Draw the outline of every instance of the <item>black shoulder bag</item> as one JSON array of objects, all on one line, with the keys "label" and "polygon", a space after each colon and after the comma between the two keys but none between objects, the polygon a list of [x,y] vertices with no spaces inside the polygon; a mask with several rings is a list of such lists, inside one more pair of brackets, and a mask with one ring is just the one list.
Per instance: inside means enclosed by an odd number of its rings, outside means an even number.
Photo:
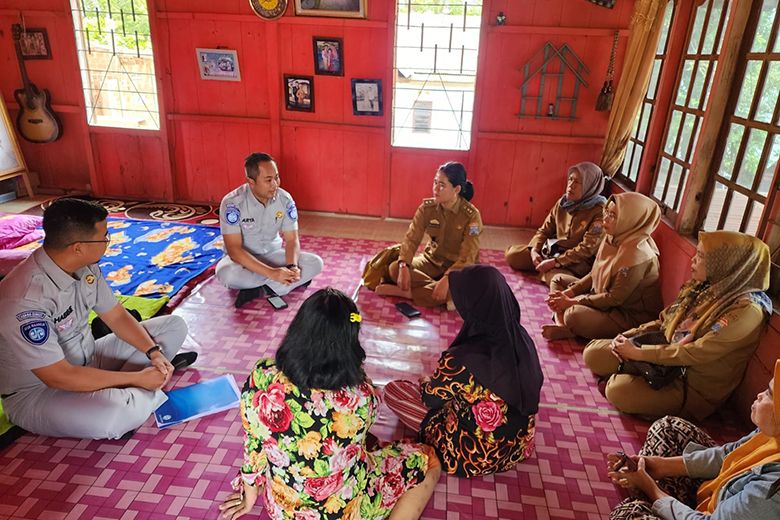
[{"label": "black shoulder bag", "polygon": [[[669,385],[679,378],[683,380],[683,402],[682,406],[684,406],[687,399],[687,367],[683,366],[673,366],[661,365],[644,361],[628,360],[622,360],[618,369],[618,373],[641,376],[653,390],[659,390]],[[661,331],[644,333],[628,339],[635,345],[640,348],[644,345],[665,345],[669,343]]]}]

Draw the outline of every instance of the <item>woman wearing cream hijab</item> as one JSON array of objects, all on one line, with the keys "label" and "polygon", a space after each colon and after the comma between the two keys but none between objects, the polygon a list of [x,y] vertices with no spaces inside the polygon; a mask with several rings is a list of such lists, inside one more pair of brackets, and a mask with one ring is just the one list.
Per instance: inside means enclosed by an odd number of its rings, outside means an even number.
[{"label": "woman wearing cream hijab", "polygon": [[[613,454],[608,456],[608,476],[619,486],[640,491],[643,496],[626,499],[610,513],[610,520],[647,519],[749,519],[780,519],[780,359],[774,365],[774,376],[767,389],[758,394],[751,408],[751,420],[758,428],[738,441],[716,447],[707,434],[692,424],[680,418],[668,416],[656,421],[650,428],[644,445],[638,457],[623,457]],[[636,463],[637,471],[631,471]]]},{"label": "woman wearing cream hijab", "polygon": [[[701,232],[696,254],[691,261],[691,280],[683,285],[675,301],[661,313],[659,318],[618,335],[614,340],[596,340],[591,342],[583,353],[584,362],[595,374],[608,379],[605,396],[621,412],[659,417],[668,414],[676,414],[701,420],[719,408],[727,399],[742,379],[747,365],[757,345],[772,305],[764,291],[769,287],[770,255],[768,246],[758,238],[732,231]],[[648,385],[643,377],[618,372],[620,360],[647,362],[658,365],[686,367],[686,380],[678,379],[656,391]],[[651,333],[658,333],[652,343],[638,348],[631,339]]]},{"label": "woman wearing cream hijab", "polygon": [[581,279],[566,275],[558,275],[553,279],[548,304],[556,314],[556,325],[544,326],[542,332],[544,337],[551,340],[577,336],[588,338],[608,338],[655,317],[661,308],[660,289],[658,279],[659,267],[658,250],[650,235],[656,228],[660,220],[660,210],[655,202],[640,193],[624,193],[611,196],[605,209],[603,224],[606,236],[599,249],[590,273]]}]

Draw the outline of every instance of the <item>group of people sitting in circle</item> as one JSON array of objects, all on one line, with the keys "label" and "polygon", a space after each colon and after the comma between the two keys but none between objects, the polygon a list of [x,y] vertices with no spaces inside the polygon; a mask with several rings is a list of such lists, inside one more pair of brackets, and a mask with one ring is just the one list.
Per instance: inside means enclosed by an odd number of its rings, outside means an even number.
[{"label": "group of people sitting in circle", "polygon": [[[368,432],[379,414],[380,393],[362,368],[366,355],[358,339],[363,318],[353,299],[333,288],[318,289],[302,303],[273,359],[259,359],[243,386],[239,410],[245,434],[243,463],[220,510],[230,520],[251,512],[261,494],[269,516],[276,520],[419,518],[442,472],[470,478],[509,470],[533,454],[535,425],[544,378],[534,342],[522,324],[519,302],[503,275],[493,266],[479,264],[480,216],[464,166],[450,161],[436,170],[432,197],[420,205],[402,243],[379,252],[365,267],[362,283],[379,294],[409,298],[420,306],[445,306],[461,315],[463,326],[430,375],[421,373],[418,381],[395,380],[384,387],[384,400],[400,421],[418,434],[415,441],[380,442]],[[548,340],[576,337],[592,340],[583,353],[585,364],[605,382],[606,398],[620,411],[655,420],[639,455],[608,454],[605,474],[628,493],[609,518],[780,518],[780,360],[774,366],[774,377],[750,409],[755,431],[734,443],[718,446],[694,424],[719,409],[740,382],[772,307],[767,295],[770,251],[760,239],[734,232],[701,233],[689,280],[671,305],[661,310],[658,250],[651,236],[661,217],[656,203],[638,192],[603,197],[604,176],[596,164],[582,163],[570,167],[566,191],[529,244],[509,247],[505,258],[513,269],[534,273],[550,288],[548,301],[552,322],[541,331]],[[96,265],[109,241],[104,208],[86,201],[61,198],[44,211],[45,245],[0,283],[0,303],[6,311],[0,321],[0,392],[10,419],[27,430],[41,434],[90,438],[116,438],[141,425],[164,397],[161,391],[173,372],[194,362],[194,356],[176,355],[187,331],[182,319],[171,315],[138,323],[115,300]],[[324,266],[318,256],[300,251],[295,203],[280,187],[276,164],[268,154],[252,154],[245,163],[247,183],[224,198],[219,215],[227,253],[217,268],[218,279],[238,292],[236,308],[270,291],[282,295],[309,282]],[[87,329],[85,316],[93,308],[114,333],[95,341]],[[421,255],[416,253],[425,234],[430,238]]]}]

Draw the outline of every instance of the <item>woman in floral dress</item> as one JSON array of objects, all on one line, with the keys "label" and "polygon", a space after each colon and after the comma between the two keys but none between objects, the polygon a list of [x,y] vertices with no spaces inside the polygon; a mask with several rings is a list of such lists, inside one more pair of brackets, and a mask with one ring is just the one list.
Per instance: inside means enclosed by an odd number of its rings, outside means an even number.
[{"label": "woman in floral dress", "polygon": [[520,310],[517,301],[502,275],[493,266],[475,265],[450,274],[450,287],[454,304],[464,321],[463,327],[449,348],[441,356],[433,375],[417,384],[409,381],[393,381],[385,387],[385,398],[388,405],[408,427],[420,431],[420,440],[433,446],[446,472],[469,477],[509,470],[533,452],[534,420],[538,407],[543,376],[534,343],[520,323]]},{"label": "woman in floral dress", "polygon": [[440,473],[438,460],[431,449],[420,444],[394,443],[370,452],[365,445],[366,436],[378,413],[379,396],[362,369],[365,353],[358,340],[361,317],[353,301],[339,291],[330,288],[319,290],[306,300],[292,322],[274,360],[260,359],[244,385],[241,401],[241,413],[245,433],[244,462],[232,486],[237,492],[229,496],[220,507],[224,518],[235,519],[250,511],[262,491],[268,515],[275,520],[334,520],[417,519],[432,493]]}]

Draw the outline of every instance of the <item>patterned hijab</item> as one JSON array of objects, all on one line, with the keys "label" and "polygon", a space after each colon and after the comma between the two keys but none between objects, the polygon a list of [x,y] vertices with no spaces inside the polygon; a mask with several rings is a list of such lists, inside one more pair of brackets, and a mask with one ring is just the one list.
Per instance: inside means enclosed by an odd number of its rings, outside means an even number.
[{"label": "patterned hijab", "polygon": [[771,303],[763,292],[769,287],[770,261],[770,252],[768,246],[760,239],[741,233],[729,231],[700,232],[699,239],[706,275],[706,281],[700,282],[692,280],[683,285],[677,298],[666,313],[662,327],[668,341],[672,342],[677,330],[684,327],[691,338],[695,339],[703,335],[710,329],[733,302],[742,297],[754,296],[759,303],[771,312]]},{"label": "patterned hijab", "polygon": [[538,411],[543,375],[534,343],[520,322],[520,309],[516,298],[501,273],[495,267],[484,265],[473,265],[449,274],[450,288],[454,304],[465,322],[448,351],[457,361],[468,369],[479,383],[500,397],[510,406],[524,415],[532,415]]},{"label": "patterned hijab", "polygon": [[780,462],[780,360],[776,360],[774,371],[774,378],[772,387],[775,428],[776,436],[768,436],[760,431],[749,440],[729,453],[724,460],[720,472],[716,478],[701,485],[697,493],[698,511],[710,514],[714,513],[723,487],[735,477],[762,465],[775,462]]},{"label": "patterned hijab", "polygon": [[651,199],[639,193],[627,192],[611,196],[606,205],[611,201],[615,203],[617,216],[614,233],[606,235],[598,251],[591,271],[594,293],[600,293],[606,291],[617,274],[622,269],[638,265],[659,254],[657,247],[650,235],[659,224],[661,214],[658,205]]},{"label": "patterned hijab", "polygon": [[581,177],[582,189],[582,195],[579,200],[569,201],[565,195],[560,200],[560,207],[570,213],[591,208],[597,205],[606,203],[606,198],[600,193],[604,190],[605,180],[603,172],[600,167],[593,163],[589,162],[582,162],[570,167],[567,172],[567,178],[574,171],[578,171]]}]

